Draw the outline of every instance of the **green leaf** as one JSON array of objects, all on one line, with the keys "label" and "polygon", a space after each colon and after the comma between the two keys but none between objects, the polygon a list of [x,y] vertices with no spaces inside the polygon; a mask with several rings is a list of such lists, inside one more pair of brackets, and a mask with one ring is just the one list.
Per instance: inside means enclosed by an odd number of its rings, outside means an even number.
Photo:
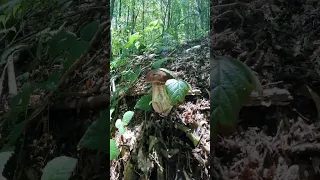
[{"label": "green leaf", "polygon": [[125,134],[126,130],[127,129],[123,126],[119,126],[118,131],[119,129],[119,134],[121,135]]},{"label": "green leaf", "polygon": [[67,57],[67,60],[63,63],[64,69],[69,69],[70,66],[82,55],[89,46],[89,42],[81,40],[82,41],[76,41],[71,48]]},{"label": "green leaf", "polygon": [[143,96],[142,96],[135,106],[134,108],[137,109],[139,109],[147,111],[151,111],[153,109],[151,104],[150,103],[152,100],[152,95],[145,95]]},{"label": "green leaf", "polygon": [[119,131],[120,135],[123,135],[126,131],[125,125],[127,124],[123,124],[125,123],[120,119],[118,119],[115,124],[115,126]]},{"label": "green leaf", "polygon": [[127,111],[123,116],[122,121],[124,125],[128,125],[132,118],[134,114],[134,112],[132,111]]},{"label": "green leaf", "polygon": [[88,41],[92,41],[90,40],[92,39],[99,28],[99,21],[94,21],[90,23],[89,23],[82,28],[81,28],[80,32],[80,36],[82,40]]},{"label": "green leaf", "polygon": [[43,174],[41,178],[41,180],[68,180],[71,176],[75,168],[77,163],[77,159],[69,157],[64,156],[60,156],[60,157],[55,158],[47,163],[43,170]]},{"label": "green leaf", "polygon": [[0,34],[5,34],[11,31],[12,31],[16,33],[16,28],[14,26],[6,29],[0,30]]},{"label": "green leaf", "polygon": [[170,79],[168,80],[167,80],[165,84],[168,95],[172,105],[176,105],[181,103],[183,102],[186,95],[190,88],[189,87],[188,83],[182,80]]},{"label": "green leaf", "polygon": [[123,126],[123,121],[122,123],[121,119],[117,119],[116,124],[115,122],[115,127],[117,128],[121,128],[119,127]]},{"label": "green leaf", "polygon": [[124,46],[124,48],[128,48],[134,45],[134,42],[142,37],[143,36],[139,34],[139,32],[136,33],[129,36],[129,40]]},{"label": "green leaf", "polygon": [[8,137],[8,143],[3,147],[8,148],[14,146],[17,141],[20,137],[24,131],[25,129],[25,121],[21,122],[15,125],[11,131]]},{"label": "green leaf", "polygon": [[101,113],[100,117],[89,126],[87,130],[79,142],[77,146],[78,151],[79,150],[83,148],[93,149],[94,150],[98,150],[105,153],[109,153],[108,145],[106,141],[108,138],[109,126],[109,122],[111,121],[107,120],[110,118],[109,114],[109,110],[106,110]]},{"label": "green leaf", "polygon": [[21,7],[21,4],[18,4],[14,6],[12,13],[13,17],[17,17],[16,16],[19,11]]},{"label": "green leaf", "polygon": [[0,15],[0,22],[1,22],[3,27],[7,26],[6,25],[7,20],[6,15]]},{"label": "green leaf", "polygon": [[60,37],[62,38],[57,41],[59,42],[56,42],[56,46],[58,46],[59,50],[60,48],[60,51],[64,50],[68,50],[76,45],[77,41],[77,36],[73,33],[69,31],[64,31],[64,37]]},{"label": "green leaf", "polygon": [[110,140],[110,160],[112,160],[116,158],[120,155],[120,152],[116,144],[115,140],[111,139]]},{"label": "green leaf", "polygon": [[155,69],[159,69],[163,63],[165,63],[168,59],[169,58],[165,58],[158,60],[153,63],[152,68]]},{"label": "green leaf", "polygon": [[41,84],[40,87],[43,89],[51,91],[55,91],[57,88],[57,84],[59,80],[62,75],[62,70],[56,70],[58,71],[54,71],[48,78],[48,80]]},{"label": "green leaf", "polygon": [[2,175],[4,169],[7,162],[14,152],[12,151],[3,151],[5,152],[0,152],[0,179],[5,179]]},{"label": "green leaf", "polygon": [[245,64],[238,60],[233,58],[227,57],[218,57],[211,60],[210,86],[211,122],[215,129],[218,124],[221,125],[231,127],[235,125],[240,110],[242,106],[248,99],[251,93],[255,89],[260,89],[260,84],[256,76],[252,72]]},{"label": "green leaf", "polygon": [[111,102],[111,107],[115,107],[117,105],[118,101],[118,95],[120,91],[124,91],[125,94],[127,91],[137,79],[140,75],[141,71],[141,67],[140,67],[135,71],[137,72],[133,73],[129,76],[128,77],[126,73],[126,76],[130,82],[126,84],[126,86],[122,88],[118,88],[114,94],[112,99]]},{"label": "green leaf", "polygon": [[49,47],[48,51],[50,55],[54,57],[55,56],[61,54],[61,52],[68,50],[74,46],[77,41],[77,38],[75,34],[71,32],[65,30],[61,30],[63,31],[60,31],[52,37],[52,39],[48,42],[49,46]]}]

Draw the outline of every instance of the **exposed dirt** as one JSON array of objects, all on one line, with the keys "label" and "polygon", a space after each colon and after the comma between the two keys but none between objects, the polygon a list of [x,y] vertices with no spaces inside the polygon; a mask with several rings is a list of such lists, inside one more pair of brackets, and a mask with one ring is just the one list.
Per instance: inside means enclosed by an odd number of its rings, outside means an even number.
[{"label": "exposed dirt", "polygon": [[[111,161],[111,180],[126,179],[166,179],[170,180],[177,179],[210,179],[208,156],[210,152],[210,137],[209,114],[210,107],[208,91],[209,75],[209,42],[207,38],[195,41],[189,42],[169,53],[175,60],[169,61],[162,67],[174,72],[178,77],[188,82],[196,93],[193,95],[187,95],[183,104],[173,107],[168,117],[162,117],[154,112],[146,112],[139,110],[134,110],[135,114],[133,120],[129,123],[132,124],[122,139],[116,131],[115,138],[118,144],[123,144],[127,146],[122,146],[122,158],[120,159]],[[145,82],[145,76],[151,68],[152,63],[164,57],[155,57],[150,54],[144,54],[133,59],[135,69],[140,66],[143,67],[141,74],[135,85],[120,104],[120,108],[119,117],[112,118],[120,118],[128,110],[133,110],[136,103],[142,95],[148,92],[148,86]],[[189,133],[200,139],[200,143],[195,146],[185,133],[180,128],[187,128]]]},{"label": "exposed dirt", "polygon": [[302,1],[298,0],[289,1],[277,0],[241,0],[237,3],[227,0],[211,2],[211,52],[213,56],[224,55],[239,59],[252,68],[258,75],[261,82],[265,89],[274,87],[287,89],[294,98],[289,105],[264,107],[244,107],[240,114],[240,120],[237,133],[230,137],[219,137],[219,143],[215,145],[215,158],[213,171],[215,179],[282,179],[320,179],[319,162],[319,118],[315,102],[319,103],[319,99],[312,99],[306,88],[312,88],[316,94],[320,94],[320,73],[319,69],[320,61],[320,2],[315,0]]}]

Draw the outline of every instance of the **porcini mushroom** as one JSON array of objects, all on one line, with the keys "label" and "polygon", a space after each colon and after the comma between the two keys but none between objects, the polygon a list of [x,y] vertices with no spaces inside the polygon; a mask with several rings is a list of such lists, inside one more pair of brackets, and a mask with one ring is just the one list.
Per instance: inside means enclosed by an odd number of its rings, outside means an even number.
[{"label": "porcini mushroom", "polygon": [[154,110],[158,113],[163,116],[167,116],[171,110],[172,108],[172,106],[168,95],[165,87],[165,83],[170,77],[166,72],[159,70],[152,70],[147,73],[146,80],[147,83],[151,83],[152,85],[152,105]]}]

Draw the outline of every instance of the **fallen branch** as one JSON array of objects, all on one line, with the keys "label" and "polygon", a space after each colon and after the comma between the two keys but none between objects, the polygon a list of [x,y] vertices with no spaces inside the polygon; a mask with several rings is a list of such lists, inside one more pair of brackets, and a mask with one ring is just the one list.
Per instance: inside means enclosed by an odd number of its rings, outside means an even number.
[{"label": "fallen branch", "polygon": [[261,98],[258,93],[259,92],[253,92],[250,97],[250,102],[244,105],[247,106],[268,106],[266,107],[273,105],[288,105],[293,99],[293,98],[289,92],[287,90],[283,89],[275,88],[270,88],[272,89],[267,89],[263,90],[263,95]]}]

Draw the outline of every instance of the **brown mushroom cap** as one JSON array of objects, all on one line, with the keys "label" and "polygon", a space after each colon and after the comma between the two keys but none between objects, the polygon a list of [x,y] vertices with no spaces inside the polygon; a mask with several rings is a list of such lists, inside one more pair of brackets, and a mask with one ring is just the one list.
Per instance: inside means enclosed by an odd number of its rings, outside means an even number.
[{"label": "brown mushroom cap", "polygon": [[148,83],[165,84],[165,83],[169,78],[168,74],[166,72],[159,70],[152,70],[148,72],[146,76],[146,82]]}]

